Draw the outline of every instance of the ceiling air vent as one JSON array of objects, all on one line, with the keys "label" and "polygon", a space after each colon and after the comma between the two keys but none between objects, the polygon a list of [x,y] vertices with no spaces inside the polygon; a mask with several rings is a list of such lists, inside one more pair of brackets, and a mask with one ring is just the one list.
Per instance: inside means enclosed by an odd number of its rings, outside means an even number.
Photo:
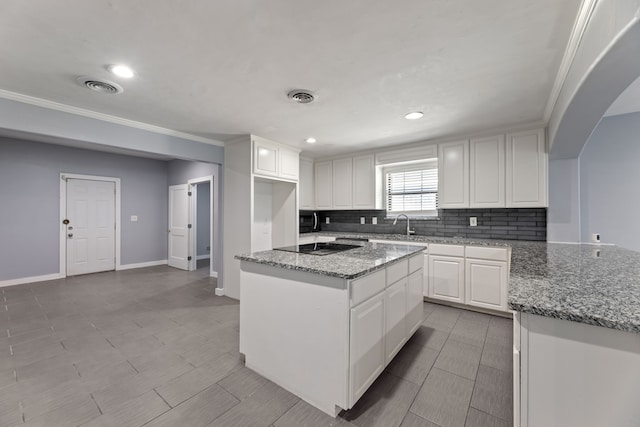
[{"label": "ceiling air vent", "polygon": [[123,92],[123,88],[117,84],[112,82],[97,79],[89,77],[79,77],[77,80],[79,84],[87,88],[97,92],[109,94],[118,94]]},{"label": "ceiling air vent", "polygon": [[293,101],[297,103],[306,104],[311,102],[315,99],[313,94],[309,91],[305,90],[297,89],[288,93],[288,98]]}]

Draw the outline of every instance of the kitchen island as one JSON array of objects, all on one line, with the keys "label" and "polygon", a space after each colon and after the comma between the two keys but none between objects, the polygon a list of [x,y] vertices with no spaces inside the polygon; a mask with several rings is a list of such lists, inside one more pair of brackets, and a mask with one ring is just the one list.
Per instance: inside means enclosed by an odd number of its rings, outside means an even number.
[{"label": "kitchen island", "polygon": [[245,355],[246,366],[288,390],[331,416],[335,416],[342,410],[350,409],[371,385],[420,325],[422,321],[422,282],[423,246],[399,244],[359,243],[359,247],[336,254],[320,256],[272,250],[236,256],[241,262],[240,285],[240,352]]}]

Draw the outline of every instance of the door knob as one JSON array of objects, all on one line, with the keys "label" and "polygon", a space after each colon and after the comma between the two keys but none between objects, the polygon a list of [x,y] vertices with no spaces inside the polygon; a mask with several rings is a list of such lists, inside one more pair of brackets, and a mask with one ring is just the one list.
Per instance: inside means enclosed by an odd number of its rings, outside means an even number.
[{"label": "door knob", "polygon": [[73,233],[69,233],[68,236],[70,238],[74,237],[73,236]]}]

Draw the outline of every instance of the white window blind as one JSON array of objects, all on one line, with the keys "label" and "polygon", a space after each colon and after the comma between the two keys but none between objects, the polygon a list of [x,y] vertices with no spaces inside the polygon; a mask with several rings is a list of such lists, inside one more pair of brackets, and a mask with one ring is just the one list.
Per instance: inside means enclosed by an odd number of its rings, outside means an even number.
[{"label": "white window blind", "polygon": [[438,172],[437,168],[414,168],[405,170],[399,169],[390,170],[385,172],[386,184],[386,206],[387,212],[396,213],[411,213],[415,215],[437,215],[438,179]]}]

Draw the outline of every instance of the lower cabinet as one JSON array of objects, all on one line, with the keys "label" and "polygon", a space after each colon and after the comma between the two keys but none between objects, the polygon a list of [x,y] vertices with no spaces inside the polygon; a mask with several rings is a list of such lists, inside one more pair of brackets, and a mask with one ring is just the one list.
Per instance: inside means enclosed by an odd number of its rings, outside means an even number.
[{"label": "lower cabinet", "polygon": [[498,310],[507,310],[508,273],[507,262],[486,260],[472,259],[467,258],[465,268],[465,282],[466,304],[486,308]]},{"label": "lower cabinet", "polygon": [[385,324],[385,308],[386,294],[382,292],[377,295],[351,309],[350,318],[351,329],[350,352],[350,402],[356,402],[375,380],[385,367],[385,348],[384,344]]},{"label": "lower cabinet", "polygon": [[464,258],[438,255],[429,255],[429,270],[428,297],[461,303],[465,303],[465,295]]},{"label": "lower cabinet", "polygon": [[407,310],[407,279],[405,278],[399,281],[385,290],[385,301],[387,314],[385,318],[385,363],[389,363],[402,347],[406,341],[407,337],[407,333],[405,321]]},{"label": "lower cabinet", "polygon": [[[423,305],[422,282],[423,276],[422,267],[410,273],[412,267],[417,265],[415,258],[386,267],[386,287],[380,286],[378,293],[350,308],[349,401],[349,407],[353,406],[379,375],[417,329],[422,322]],[[371,289],[380,283],[378,274],[374,273],[357,280],[359,289]],[[420,253],[416,256],[421,263],[424,254]],[[362,298],[355,298],[353,294],[351,301],[362,301]],[[352,281],[351,289],[352,295],[355,288]],[[399,267],[405,272],[401,276]],[[361,291],[356,291],[361,296]]]}]

